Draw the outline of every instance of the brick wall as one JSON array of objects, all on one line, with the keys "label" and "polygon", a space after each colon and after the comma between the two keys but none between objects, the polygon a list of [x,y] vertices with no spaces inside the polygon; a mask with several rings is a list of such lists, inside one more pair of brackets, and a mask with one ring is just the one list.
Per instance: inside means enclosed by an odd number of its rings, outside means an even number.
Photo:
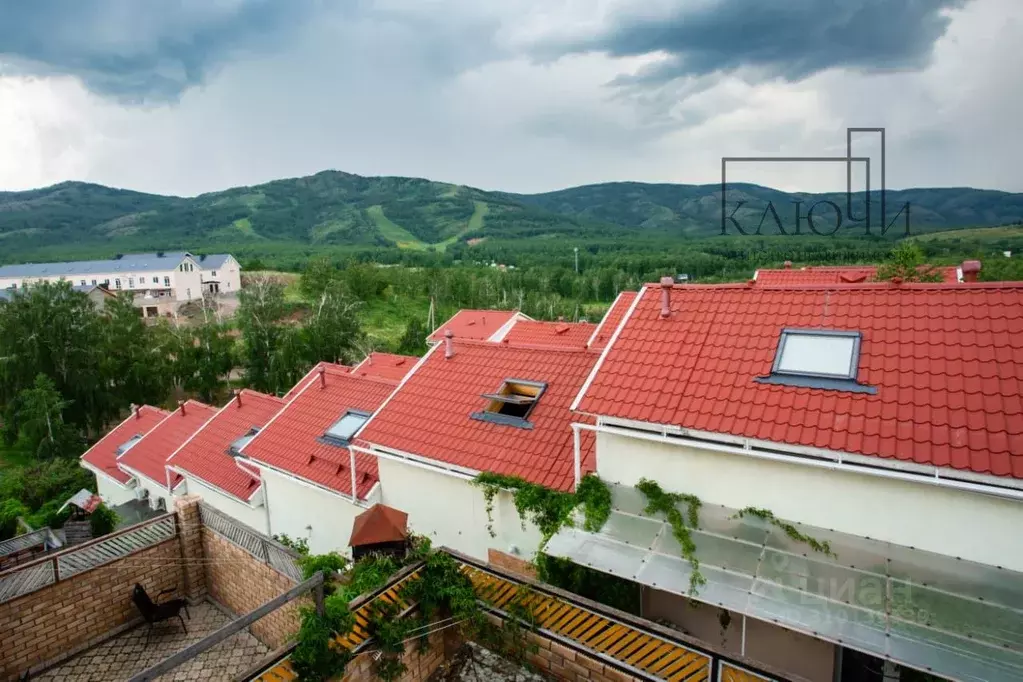
[{"label": "brick wall", "polygon": [[[453,644],[458,644],[444,635],[447,631],[433,632],[428,638],[430,647],[421,652],[418,642],[408,643],[402,659],[408,669],[396,682],[425,682],[447,659]],[[348,664],[342,682],[373,682],[378,680],[373,671],[371,654],[362,654]]]},{"label": "brick wall", "polygon": [[[204,528],[201,533],[205,569],[204,584],[209,597],[233,613],[242,615],[252,611],[295,586],[295,582],[254,557],[244,550],[212,531]],[[308,599],[300,599],[291,602],[265,616],[250,627],[251,633],[271,649],[276,649],[284,644],[296,634],[300,625],[299,609]]]},{"label": "brick wall", "polygon": [[511,572],[515,574],[533,579],[537,579],[536,568],[532,563],[510,554],[489,547],[488,552],[488,562],[496,568]]},{"label": "brick wall", "polygon": [[161,543],[142,550],[109,564],[95,568],[0,605],[0,680],[14,680],[21,673],[67,657],[103,639],[138,619],[139,615],[131,600],[131,591],[135,583],[141,583],[152,597],[163,590],[172,588],[181,594],[183,587],[181,552],[178,538],[171,538]]},{"label": "brick wall", "polygon": [[190,560],[184,564],[184,579],[186,596],[190,603],[195,603],[203,600],[207,594],[203,556],[204,551],[202,537],[203,533],[199,507],[200,496],[187,495],[175,500],[175,510],[178,516],[177,523],[182,555]]}]

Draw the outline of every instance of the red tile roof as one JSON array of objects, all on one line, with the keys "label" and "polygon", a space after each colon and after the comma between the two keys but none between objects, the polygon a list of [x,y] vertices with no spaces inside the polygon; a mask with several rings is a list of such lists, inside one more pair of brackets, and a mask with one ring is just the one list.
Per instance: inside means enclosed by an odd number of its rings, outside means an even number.
[{"label": "red tile roof", "polygon": [[598,326],[589,342],[590,349],[603,350],[607,345],[619,324],[637,295],[637,292],[623,291],[617,297]]},{"label": "red tile roof", "polygon": [[[453,342],[455,356],[447,360],[442,347],[435,348],[358,435],[360,443],[394,449],[474,471],[486,471],[519,476],[527,480],[561,490],[574,488],[573,416],[569,409],[598,355],[585,349],[538,348],[459,340]],[[480,395],[497,391],[510,378],[545,382],[547,386],[528,419],[534,425],[531,430],[474,419],[469,415],[485,408],[489,401]],[[593,471],[593,436],[588,432],[582,433],[583,471]]]},{"label": "red tile roof", "polygon": [[438,327],[427,339],[432,342],[443,341],[446,330],[450,329],[453,333],[455,338],[461,339],[482,340],[490,339],[500,328],[517,316],[523,319],[530,319],[517,311],[497,310],[474,310],[466,309],[458,312],[446,322]]},{"label": "red tile roof", "polygon": [[116,463],[117,457],[117,449],[126,443],[136,435],[145,435],[169,414],[165,411],[148,405],[144,405],[108,433],[82,455],[81,459],[93,467],[102,471],[112,478],[122,483],[126,483],[131,479],[130,475],[119,468]]},{"label": "red tile roof", "polygon": [[262,427],[285,405],[282,399],[245,389],[226,405],[172,455],[166,464],[190,474],[246,502],[259,488],[259,479],[237,465],[236,458],[229,453],[231,443],[244,436],[254,427]]},{"label": "red tile roof", "polygon": [[[214,408],[193,400],[185,402],[183,413],[180,407],[166,417],[146,434],[141,440],[117,460],[120,466],[129,468],[142,474],[156,483],[166,485],[167,477],[165,468],[167,459],[197,430],[218,411]],[[171,474],[171,486],[175,486],[181,479],[177,474]]]},{"label": "red tile roof", "polygon": [[[878,266],[874,265],[856,265],[854,266],[808,266],[796,269],[761,269],[757,271],[754,278],[758,286],[809,285],[824,285],[872,282],[875,278]],[[954,265],[934,268],[940,273],[945,283],[955,283],[959,281],[958,269]]]},{"label": "red tile roof", "polygon": [[526,320],[518,320],[505,337],[502,342],[518,345],[551,346],[569,348],[585,348],[590,337],[596,328],[595,324],[583,323],[549,322]]},{"label": "red tile roof", "polygon": [[407,513],[381,504],[376,505],[355,517],[349,545],[354,547],[393,542],[400,542],[407,539]]},{"label": "red tile roof", "polygon": [[352,368],[350,372],[358,376],[367,376],[396,381],[400,381],[414,366],[419,359],[418,357],[376,352],[372,352],[364,360]]},{"label": "red tile roof", "polygon": [[[347,368],[325,367],[322,384],[318,374],[307,380],[293,398],[242,451],[245,457],[290,473],[345,495],[351,495],[350,457],[348,448],[325,443],[320,440],[324,433],[349,410],[375,411],[395,388],[398,382],[349,374]],[[364,454],[356,454],[356,494],[363,499],[378,480],[376,459]]]},{"label": "red tile roof", "polygon": [[[893,284],[884,283],[810,288],[737,285],[677,286],[670,291],[671,316],[661,319],[661,287],[649,285],[577,406],[583,412],[784,443],[907,461],[986,474],[1023,478],[1023,283],[971,284]],[[786,327],[854,330],[862,332],[858,382],[877,387],[877,394],[762,384],[753,378],[770,374],[781,330]]]},{"label": "red tile roof", "polygon": [[284,402],[289,402],[307,383],[309,379],[318,374],[320,368],[329,368],[335,371],[342,372],[347,372],[352,369],[348,366],[322,361],[315,365],[305,374],[303,378],[294,385],[283,397]]}]

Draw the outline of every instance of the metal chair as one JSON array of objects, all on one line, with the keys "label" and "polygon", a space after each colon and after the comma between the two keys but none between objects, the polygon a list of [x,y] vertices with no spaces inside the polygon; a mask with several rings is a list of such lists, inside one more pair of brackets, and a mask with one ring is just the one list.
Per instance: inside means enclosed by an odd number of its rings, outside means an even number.
[{"label": "metal chair", "polygon": [[172,589],[163,590],[158,594],[155,602],[150,598],[144,587],[136,583],[133,589],[132,600],[143,617],[149,625],[146,638],[146,646],[148,646],[150,636],[155,624],[178,617],[183,629],[187,635],[187,628],[180,612],[183,608],[190,621],[190,614],[187,608],[187,601],[183,599],[171,599],[160,603],[160,598],[167,594],[171,594],[176,590]]}]

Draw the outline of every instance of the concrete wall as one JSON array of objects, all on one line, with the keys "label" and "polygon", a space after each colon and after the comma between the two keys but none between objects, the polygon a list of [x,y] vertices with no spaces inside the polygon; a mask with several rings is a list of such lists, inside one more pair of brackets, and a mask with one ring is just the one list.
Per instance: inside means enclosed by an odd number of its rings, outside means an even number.
[{"label": "concrete wall", "polygon": [[135,493],[134,489],[120,484],[104,476],[94,474],[97,482],[97,492],[99,495],[108,506],[116,506],[135,499]]},{"label": "concrete wall", "polygon": [[735,508],[754,506],[769,509],[780,518],[980,562],[1023,571],[1023,543],[991,542],[991,538],[1012,539],[1023,525],[1023,503],[985,495],[859,474],[820,469],[797,464],[762,460],[742,455],[699,450],[689,446],[656,443],[600,432],[597,441],[597,469],[603,480],[634,486],[643,476],[659,482],[666,490],[694,494],[706,504],[720,504]]},{"label": "concrete wall", "polygon": [[[264,506],[252,507],[197,479],[186,474],[185,478],[186,482],[185,490],[190,494],[198,495],[209,505],[257,531],[264,534],[268,534],[267,512]],[[255,499],[262,501],[261,494],[257,494]]]},{"label": "concrete wall", "polygon": [[487,529],[486,505],[482,490],[463,479],[397,461],[380,458],[378,462],[384,504],[409,513],[409,525],[411,529],[430,538],[435,546],[446,546],[469,555],[481,561],[488,561],[488,550],[492,548],[526,560],[532,560],[541,539],[539,531],[529,523],[524,531],[510,493],[501,493],[494,499],[493,526],[496,537],[491,537]]},{"label": "concrete wall", "polygon": [[311,554],[319,554],[334,551],[350,555],[349,541],[355,516],[365,511],[364,507],[357,506],[342,496],[296,480],[273,471],[261,468],[266,504],[270,514],[269,535],[286,534],[292,539],[307,538]]},{"label": "concrete wall", "polygon": [[31,667],[35,668],[95,643],[109,635],[111,631],[134,621],[139,615],[131,600],[131,592],[135,583],[141,583],[152,596],[165,589],[182,590],[182,554],[178,538],[174,537],[108,564],[90,570],[0,605],[0,680],[13,680]]},{"label": "concrete wall", "polygon": [[724,610],[714,606],[693,602],[684,597],[650,588],[644,588],[642,598],[642,615],[646,619],[680,628],[684,633],[718,647],[728,653],[753,659],[768,667],[787,671],[816,682],[832,682],[834,673],[835,645],[775,625],[750,618],[746,619],[746,633],[743,639],[743,615],[728,611],[727,626],[723,626],[721,615]]}]

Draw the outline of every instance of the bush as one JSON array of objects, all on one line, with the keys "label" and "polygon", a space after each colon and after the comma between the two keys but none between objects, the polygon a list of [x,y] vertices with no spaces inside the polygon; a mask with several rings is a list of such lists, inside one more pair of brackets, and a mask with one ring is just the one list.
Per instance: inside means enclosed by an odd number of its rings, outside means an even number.
[{"label": "bush", "polygon": [[15,536],[18,530],[17,520],[19,516],[25,516],[29,510],[19,500],[9,498],[0,503],[0,540],[8,539]]},{"label": "bush", "polygon": [[118,514],[104,504],[100,504],[89,516],[90,527],[93,538],[97,538],[110,533],[115,529],[119,521]]}]

